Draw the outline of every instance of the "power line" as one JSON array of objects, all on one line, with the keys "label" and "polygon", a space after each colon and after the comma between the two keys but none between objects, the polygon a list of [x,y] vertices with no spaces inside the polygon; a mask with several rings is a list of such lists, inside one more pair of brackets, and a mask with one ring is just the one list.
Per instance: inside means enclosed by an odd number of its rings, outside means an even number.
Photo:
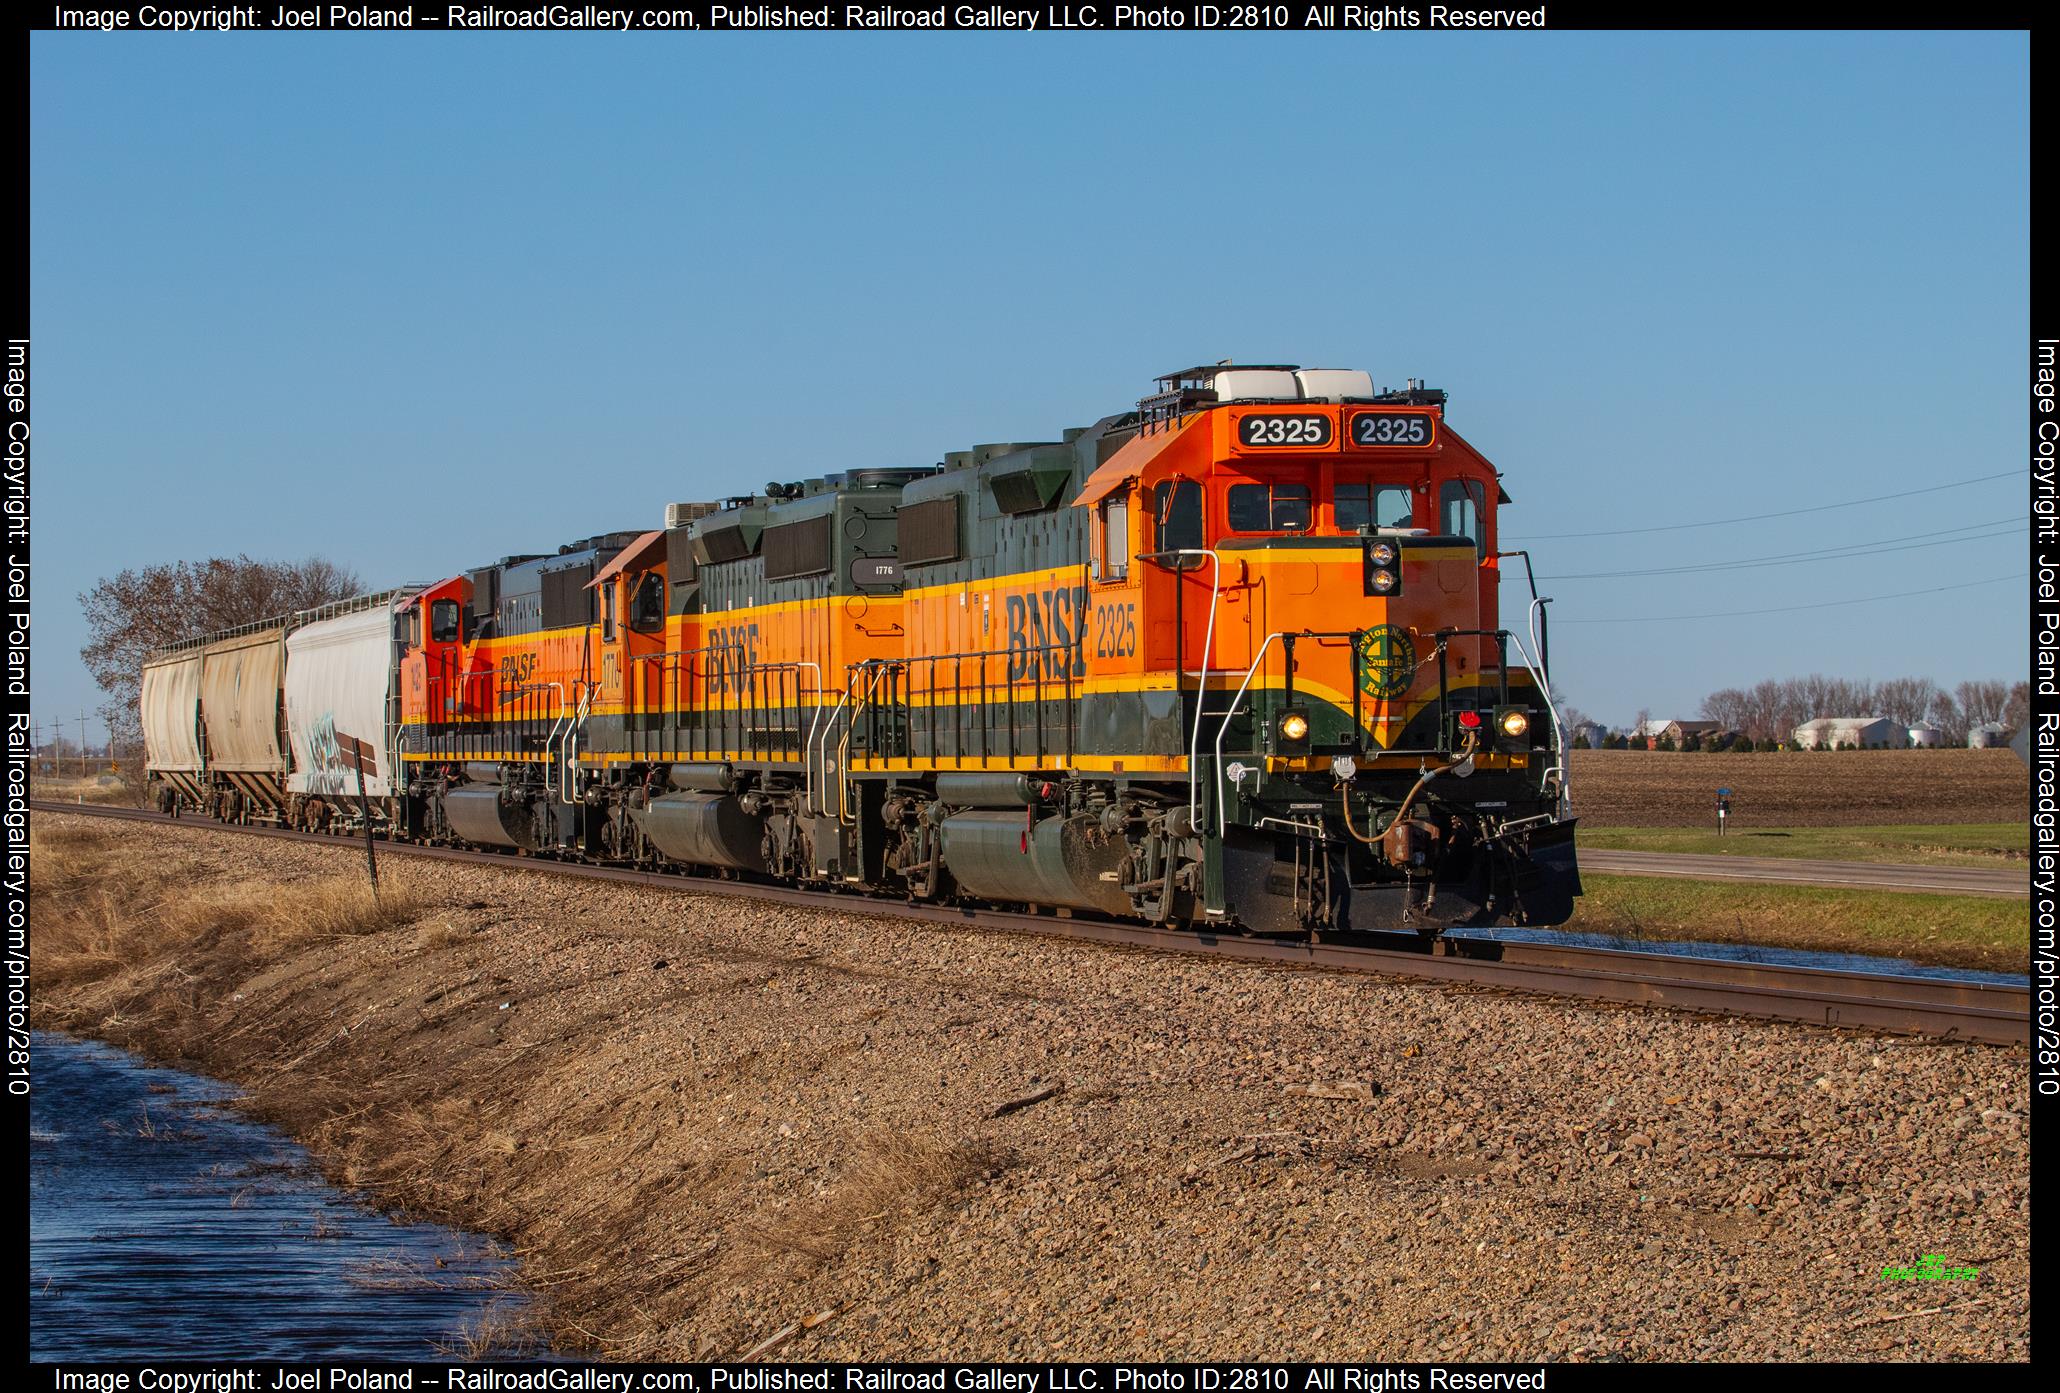
[{"label": "power line", "polygon": [[1555,627],[1571,624],[1611,624],[1669,622],[1788,613],[1803,610],[1848,606],[1953,591],[2012,580],[2024,580],[2025,576],[2020,573],[1945,586],[1844,600],[1806,604],[1793,604],[1769,608],[1688,615],[1559,619],[1552,621]]},{"label": "power line", "polygon": [[1983,533],[1973,536],[1951,535],[2018,521],[2007,517],[1977,524],[1898,537],[1799,552],[1784,553],[1732,561],[1594,573],[1578,573],[1537,577],[1541,581],[1558,581],[1672,575],[1781,566],[1885,554],[1974,541],[1985,541],[2011,533]]},{"label": "power line", "polygon": [[1720,526],[1834,510],[1875,502],[1904,498],[2015,476],[2018,471],[2005,471],[1912,490],[1787,510],[1723,519],[1647,527],[1553,534],[1527,534],[1506,540],[1536,541],[1644,534]]}]

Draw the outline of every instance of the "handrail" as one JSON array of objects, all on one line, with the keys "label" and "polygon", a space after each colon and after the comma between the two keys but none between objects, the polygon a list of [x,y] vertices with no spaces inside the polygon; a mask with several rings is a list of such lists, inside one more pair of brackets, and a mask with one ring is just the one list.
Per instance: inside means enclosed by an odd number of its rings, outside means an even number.
[{"label": "handrail", "polygon": [[[875,689],[895,660],[868,660],[858,665],[861,670],[868,667],[875,668],[860,706],[870,703]],[[859,708],[855,707],[840,746],[839,769],[849,772],[849,747]],[[838,816],[840,825],[855,825],[856,817],[847,817],[848,803],[846,796],[848,780],[840,777],[838,784],[839,807]]]},{"label": "handrail", "polygon": [[[562,684],[555,680],[526,684],[507,693],[511,697],[548,688],[556,691],[558,712],[544,742],[544,751],[548,755],[557,738],[559,729],[567,719],[564,691]],[[512,745],[511,749],[520,748]]]},{"label": "handrail", "polygon": [[[822,767],[821,779],[826,782],[829,775],[827,749],[828,739],[850,699],[852,683],[856,674],[848,673],[846,686],[828,722],[823,728]],[[829,816],[829,810],[826,795],[807,803],[808,809],[812,815]],[[804,760],[809,770],[811,790],[816,792],[815,787],[816,778],[812,756],[805,750]]]},{"label": "handrail", "polygon": [[[1220,780],[1223,763],[1223,745],[1227,729],[1274,640],[1282,637],[1286,631],[1276,631],[1267,635],[1232,700],[1220,723],[1214,749],[1216,769]],[[1227,836],[1227,799],[1221,796],[1219,791],[1219,838]]]},{"label": "handrail", "polygon": [[[1558,762],[1544,772],[1558,774],[1559,798],[1563,809],[1572,805],[1567,783],[1568,774],[1565,737],[1555,699],[1549,685],[1549,678],[1542,665],[1533,665],[1518,639],[1518,649],[1539,685],[1552,721]],[[1536,597],[1534,588],[1534,596],[1527,612],[1528,629],[1534,643],[1538,643],[1538,623],[1543,605],[1550,601]],[[1540,659],[1544,657],[1543,646],[1540,642]]]},{"label": "handrail", "polygon": [[1545,699],[1546,710],[1551,721],[1555,746],[1556,763],[1543,772],[1548,775],[1555,773],[1559,775],[1558,801],[1560,806],[1556,811],[1562,812],[1570,803],[1565,787],[1566,768],[1566,749],[1558,711],[1552,699],[1550,689],[1543,674],[1532,660],[1520,637],[1512,634],[1510,638]]},{"label": "handrail", "polygon": [[572,724],[568,727],[560,780],[560,801],[569,806],[575,806],[576,774],[575,763],[577,758],[578,740],[588,714],[598,685],[589,681],[579,699],[577,713]]},{"label": "handrail", "polygon": [[[1229,725],[1236,715],[1274,640],[1290,636],[1320,638],[1325,636],[1312,631],[1274,631],[1266,636],[1220,721],[1213,751],[1219,779],[1224,757],[1224,743]],[[1537,683],[1551,721],[1557,762],[1542,772],[1548,776],[1557,772],[1560,777],[1559,797],[1562,805],[1571,801],[1565,798],[1564,737],[1558,713],[1552,702],[1549,686],[1517,634],[1507,633],[1508,640],[1515,644],[1520,658]],[[1219,798],[1218,835],[1227,835],[1227,802]],[[1444,750],[1422,751],[1397,749],[1384,752],[1388,754],[1444,754]]]},{"label": "handrail", "polygon": [[[1190,794],[1189,822],[1191,826],[1199,822],[1198,774],[1199,742],[1205,707],[1216,613],[1221,588],[1222,559],[1214,548],[1177,548],[1139,555],[1140,560],[1157,560],[1168,557],[1205,556],[1212,562],[1211,599],[1206,623],[1197,694],[1197,709],[1190,744],[1189,774]],[[1179,661],[1185,634],[1176,632],[1175,639],[1176,668],[1180,676],[1185,677],[1184,665]],[[1175,574],[1176,586],[1182,583],[1177,568]]]}]

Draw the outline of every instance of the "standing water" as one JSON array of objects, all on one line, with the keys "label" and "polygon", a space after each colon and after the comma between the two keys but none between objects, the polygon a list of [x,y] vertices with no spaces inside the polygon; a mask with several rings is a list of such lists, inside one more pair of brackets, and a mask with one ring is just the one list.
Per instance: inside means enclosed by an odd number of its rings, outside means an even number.
[{"label": "standing water", "polygon": [[35,1084],[31,1099],[30,1254],[31,1360],[418,1358],[467,1354],[510,1272],[482,1241],[429,1225],[399,1225],[357,1206],[314,1174],[305,1152],[275,1131],[236,1116],[224,1106],[235,1091],[214,1081],[148,1065],[100,1043],[41,1033],[34,1036]]}]

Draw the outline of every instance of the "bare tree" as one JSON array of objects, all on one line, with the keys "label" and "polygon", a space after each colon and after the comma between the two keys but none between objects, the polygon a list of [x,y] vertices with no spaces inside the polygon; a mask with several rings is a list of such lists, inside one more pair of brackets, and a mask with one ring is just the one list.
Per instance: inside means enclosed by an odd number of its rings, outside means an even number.
[{"label": "bare tree", "polygon": [[2014,731],[2021,730],[2029,723],[2029,702],[2030,690],[2028,682],[2020,681],[2012,685],[2000,720]]},{"label": "bare tree", "polygon": [[1943,741],[1948,744],[1961,744],[1965,741],[1970,725],[1965,713],[1952,693],[1941,690],[1934,695],[1928,718],[1940,729]]},{"label": "bare tree", "polygon": [[1962,682],[1955,688],[1955,696],[1967,730],[1989,722],[2001,722],[2010,694],[2007,684],[2001,681],[1979,680]]},{"label": "bare tree", "polygon": [[101,580],[79,597],[89,627],[89,641],[80,654],[90,674],[110,698],[102,707],[116,751],[141,751],[139,696],[142,663],[151,651],[182,639],[267,619],[349,597],[362,589],[357,575],[318,556],[296,563],[260,561],[242,555],[126,570]]},{"label": "bare tree", "polygon": [[1748,693],[1736,688],[1726,688],[1709,694],[1701,704],[1701,718],[1718,722],[1724,729],[1747,730],[1750,722],[1750,699]]},{"label": "bare tree", "polygon": [[1913,725],[1924,718],[1930,710],[1938,688],[1929,677],[1903,677],[1879,683],[1875,690],[1874,713],[1889,717],[1905,727]]}]

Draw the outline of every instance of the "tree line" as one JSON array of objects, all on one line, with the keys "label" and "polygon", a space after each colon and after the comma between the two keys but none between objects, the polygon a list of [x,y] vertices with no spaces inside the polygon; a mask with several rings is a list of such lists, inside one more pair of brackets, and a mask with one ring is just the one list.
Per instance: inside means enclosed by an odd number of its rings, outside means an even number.
[{"label": "tree line", "polygon": [[1927,719],[1940,729],[1945,744],[1963,745],[1971,729],[1994,721],[2014,730],[2021,728],[2029,717],[2029,682],[2006,683],[2000,680],[1962,681],[1949,690],[1927,677],[1902,677],[1878,682],[1813,675],[1761,682],[1749,688],[1728,687],[1711,693],[1701,703],[1701,717],[1756,740],[1788,740],[1796,727],[1818,718],[1883,716],[1907,727]]}]

